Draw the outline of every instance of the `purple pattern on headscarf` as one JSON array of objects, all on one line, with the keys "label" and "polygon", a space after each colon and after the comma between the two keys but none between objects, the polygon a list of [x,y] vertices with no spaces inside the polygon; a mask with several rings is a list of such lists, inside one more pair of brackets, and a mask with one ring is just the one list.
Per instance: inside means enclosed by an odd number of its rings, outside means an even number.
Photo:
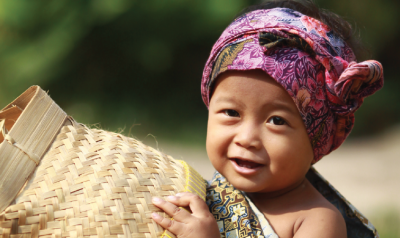
[{"label": "purple pattern on headscarf", "polygon": [[[218,75],[226,70],[244,70],[261,69],[281,84],[293,99],[305,124],[314,152],[314,163],[338,147],[350,133],[354,123],[354,113],[362,104],[364,97],[371,95],[383,86],[383,70],[381,64],[376,61],[355,62],[355,55],[349,46],[339,37],[325,25],[317,20],[290,9],[282,8],[276,8],[267,10],[258,10],[244,14],[229,25],[215,44],[203,72],[202,85],[202,94],[203,100],[208,108],[210,96],[210,87]],[[286,47],[274,47],[267,49],[265,45],[260,44],[260,34],[270,33],[277,36],[290,39],[294,36],[299,37],[306,42],[312,48],[313,56],[298,48]],[[216,75],[212,75],[215,63],[223,50],[237,44],[242,44],[240,50],[230,56],[233,57],[225,69],[217,71]]]}]

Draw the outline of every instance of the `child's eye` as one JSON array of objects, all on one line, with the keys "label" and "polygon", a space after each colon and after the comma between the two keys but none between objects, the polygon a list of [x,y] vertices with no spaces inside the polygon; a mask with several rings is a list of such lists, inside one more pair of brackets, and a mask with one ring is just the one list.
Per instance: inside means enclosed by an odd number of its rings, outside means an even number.
[{"label": "child's eye", "polygon": [[239,113],[237,111],[230,109],[226,109],[228,110],[224,110],[225,115],[229,116],[230,117],[240,117]]},{"label": "child's eye", "polygon": [[276,116],[273,117],[268,120],[268,123],[271,123],[275,125],[282,125],[286,124],[285,120],[280,117]]}]

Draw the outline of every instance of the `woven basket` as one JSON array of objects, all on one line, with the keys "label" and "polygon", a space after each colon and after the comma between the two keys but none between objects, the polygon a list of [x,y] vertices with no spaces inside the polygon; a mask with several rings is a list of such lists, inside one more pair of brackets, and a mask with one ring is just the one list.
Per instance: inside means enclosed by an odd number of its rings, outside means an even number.
[{"label": "woven basket", "polygon": [[0,237],[136,237],[140,238],[161,237],[175,237],[154,222],[150,215],[155,211],[165,217],[169,217],[151,203],[152,196],[165,197],[183,191],[193,192],[205,199],[205,183],[201,176],[184,162],[176,160],[136,140],[119,134],[97,129],[90,129],[76,122],[65,114],[39,86],[33,86],[0,112],[0,201]]}]

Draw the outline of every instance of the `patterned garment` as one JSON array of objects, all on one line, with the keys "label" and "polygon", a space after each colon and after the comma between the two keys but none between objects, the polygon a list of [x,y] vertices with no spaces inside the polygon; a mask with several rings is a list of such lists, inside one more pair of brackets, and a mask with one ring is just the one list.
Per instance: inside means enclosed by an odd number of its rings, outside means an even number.
[{"label": "patterned garment", "polygon": [[243,193],[246,197],[247,201],[249,204],[251,209],[254,213],[259,221],[264,236],[260,236],[266,238],[279,238],[277,234],[276,234],[271,226],[265,217],[263,213],[259,211],[259,210],[254,204],[247,196],[245,193]]},{"label": "patterned garment", "polygon": [[247,13],[237,18],[227,27],[213,47],[203,73],[202,84],[202,94],[203,100],[208,107],[213,83],[221,72],[229,70],[242,70],[261,69],[281,84],[293,99],[305,124],[314,152],[314,163],[341,145],[352,129],[354,122],[354,113],[361,105],[365,97],[371,95],[383,86],[383,70],[381,64],[373,60],[357,63],[353,52],[346,43],[325,25],[317,20],[287,8],[276,8],[267,10],[258,10]]},{"label": "patterned garment", "polygon": [[[207,190],[207,195],[206,202],[209,207],[210,211],[214,216],[220,229],[221,238],[279,238],[265,217],[244,193],[236,189],[220,174],[216,172],[213,178],[209,183]],[[331,185],[312,167],[308,172],[306,176],[313,186],[331,203],[340,211],[346,222],[347,234],[347,238],[379,238],[377,231],[369,221],[353,206]]]},{"label": "patterned garment", "polygon": [[220,174],[216,172],[207,189],[207,195],[206,202],[209,207],[210,211],[214,216],[220,229],[221,238],[240,238],[244,237],[253,238],[277,238],[275,233],[265,235],[263,230],[268,230],[269,226],[269,231],[273,232],[268,223],[266,224],[261,224],[259,217],[260,213],[256,214],[251,208],[246,196],[240,191],[236,189]]}]

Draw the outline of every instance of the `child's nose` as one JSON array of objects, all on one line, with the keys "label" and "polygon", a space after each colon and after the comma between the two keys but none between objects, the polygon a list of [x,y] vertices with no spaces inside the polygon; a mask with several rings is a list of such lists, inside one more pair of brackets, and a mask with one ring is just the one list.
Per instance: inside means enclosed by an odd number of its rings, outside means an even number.
[{"label": "child's nose", "polygon": [[249,149],[249,148],[260,149],[262,146],[262,142],[260,133],[260,128],[259,128],[253,123],[243,123],[238,129],[238,130],[234,139],[234,143],[239,146]]}]

